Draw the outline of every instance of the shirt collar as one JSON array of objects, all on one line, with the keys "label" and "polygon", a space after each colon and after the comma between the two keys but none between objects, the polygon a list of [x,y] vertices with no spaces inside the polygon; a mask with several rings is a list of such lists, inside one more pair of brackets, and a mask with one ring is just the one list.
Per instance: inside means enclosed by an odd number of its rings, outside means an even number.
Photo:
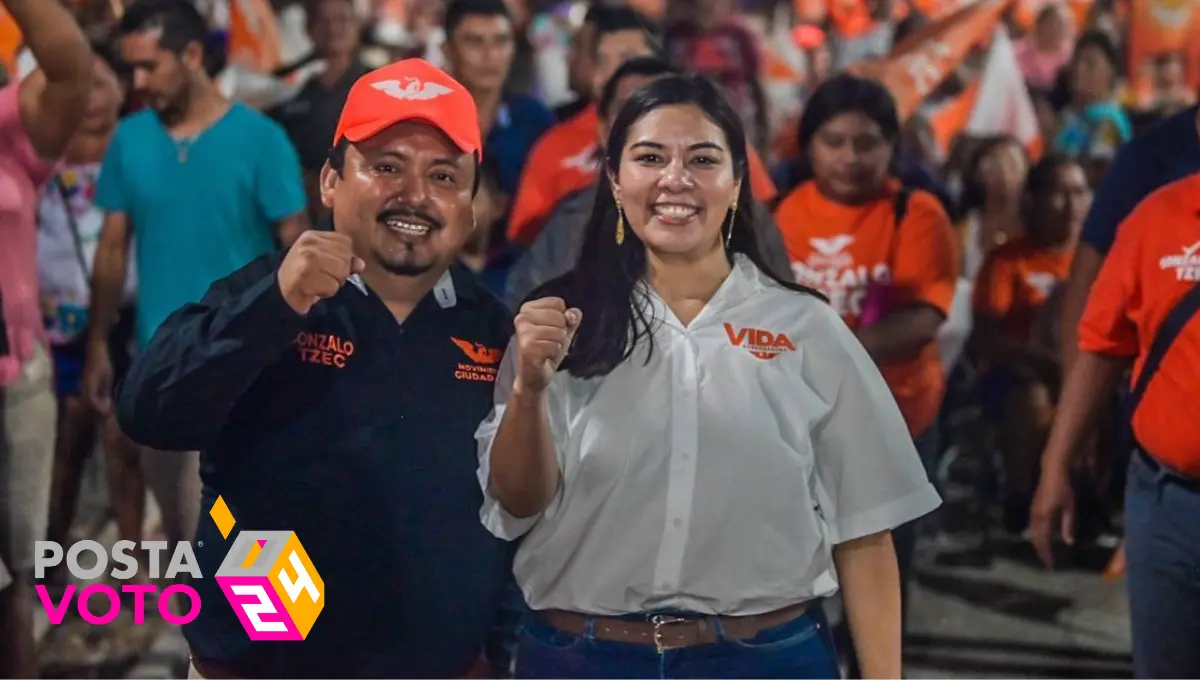
[{"label": "shirt collar", "polygon": [[[460,297],[470,300],[476,299],[473,281],[457,272],[457,265],[451,265],[441,276],[431,291],[440,308],[448,309],[456,306]],[[364,295],[369,295],[369,291],[359,274],[352,274],[347,280]]]},{"label": "shirt collar", "polygon": [[[697,322],[715,314],[721,314],[730,309],[735,308],[763,289],[765,274],[744,254],[738,253],[733,256],[733,263],[730,273],[693,323],[694,328]],[[639,286],[649,301],[654,317],[679,330],[683,330],[677,319],[661,298],[644,279]]]},{"label": "shirt collar", "polygon": [[494,123],[494,127],[499,128],[507,128],[511,126],[513,122],[513,118],[507,101],[502,101],[497,111]]}]

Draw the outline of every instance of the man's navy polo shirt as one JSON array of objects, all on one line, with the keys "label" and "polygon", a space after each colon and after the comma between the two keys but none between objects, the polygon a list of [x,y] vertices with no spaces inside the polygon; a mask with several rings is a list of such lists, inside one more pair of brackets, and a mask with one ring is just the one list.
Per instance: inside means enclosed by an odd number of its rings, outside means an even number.
[{"label": "man's navy polo shirt", "polygon": [[508,94],[497,112],[495,120],[484,141],[484,156],[497,167],[499,189],[509,197],[513,197],[528,156],[533,145],[555,122],[553,113],[537,100],[522,94]]},{"label": "man's navy polo shirt", "polygon": [[[242,677],[462,677],[480,656],[511,571],[512,546],[491,536],[481,524],[475,429],[490,410],[499,358],[511,335],[511,317],[501,302],[481,289],[464,269],[455,265],[400,325],[378,296],[356,279],[302,317],[285,303],[276,280],[281,255],[263,257],[213,285],[203,301],[176,311],[160,328],[118,391],[118,415],[123,429],[137,441],[164,451],[200,450],[204,495],[194,551],[203,578],[192,583],[201,596],[202,611],[184,630],[193,654],[201,661],[231,669]],[[304,641],[251,642],[214,577],[239,530],[294,531],[325,584],[324,609]],[[208,514],[219,494],[237,522],[226,541]]]},{"label": "man's navy polo shirt", "polygon": [[1160,187],[1200,171],[1200,137],[1197,132],[1198,107],[1192,107],[1161,122],[1121,147],[1095,194],[1094,200],[1082,230],[1080,240],[1103,254],[1107,254],[1115,239],[1118,227],[1141,201]]}]

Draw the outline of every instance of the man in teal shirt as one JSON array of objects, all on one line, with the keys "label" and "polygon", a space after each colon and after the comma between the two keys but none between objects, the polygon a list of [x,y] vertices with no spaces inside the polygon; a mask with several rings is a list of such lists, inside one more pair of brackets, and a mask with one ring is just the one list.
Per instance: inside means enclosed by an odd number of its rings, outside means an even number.
[{"label": "man in teal shirt", "polygon": [[[102,166],[95,203],[107,212],[94,263],[92,322],[83,388],[85,396],[103,414],[112,408],[113,374],[107,346],[108,331],[116,318],[132,242],[140,281],[137,303],[136,341],[139,348],[147,345],[164,319],[184,304],[199,301],[212,283],[282,245],[290,244],[305,227],[305,198],[298,158],[284,131],[266,116],[223,97],[206,71],[208,26],[189,0],[137,0],[123,16],[117,30],[120,52],[133,71],[134,94],[147,103],[146,109],[127,118],[118,127]],[[169,541],[186,540],[194,533],[199,506],[198,456],[195,452],[143,454],[143,471],[163,513],[163,527]]]}]

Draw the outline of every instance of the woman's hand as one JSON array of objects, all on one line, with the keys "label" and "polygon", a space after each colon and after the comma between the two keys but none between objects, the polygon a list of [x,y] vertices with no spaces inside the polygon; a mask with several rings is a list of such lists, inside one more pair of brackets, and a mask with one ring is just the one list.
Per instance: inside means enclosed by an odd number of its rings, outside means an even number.
[{"label": "woman's hand", "polygon": [[516,392],[526,391],[540,393],[546,389],[567,352],[582,319],[582,312],[575,308],[568,309],[564,300],[556,296],[526,302],[520,309],[515,320],[515,329],[517,352],[517,376],[513,387]]}]

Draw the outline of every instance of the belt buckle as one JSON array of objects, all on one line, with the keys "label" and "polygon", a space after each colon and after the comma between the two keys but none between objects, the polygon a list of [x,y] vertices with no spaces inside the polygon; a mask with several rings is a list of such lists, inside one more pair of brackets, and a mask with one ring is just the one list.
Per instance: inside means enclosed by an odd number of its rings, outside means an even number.
[{"label": "belt buckle", "polygon": [[689,619],[664,615],[655,615],[650,620],[653,626],[653,636],[656,649],[658,654],[662,655],[666,651],[677,648],[667,646],[662,636],[662,627],[671,624],[687,622]]}]

